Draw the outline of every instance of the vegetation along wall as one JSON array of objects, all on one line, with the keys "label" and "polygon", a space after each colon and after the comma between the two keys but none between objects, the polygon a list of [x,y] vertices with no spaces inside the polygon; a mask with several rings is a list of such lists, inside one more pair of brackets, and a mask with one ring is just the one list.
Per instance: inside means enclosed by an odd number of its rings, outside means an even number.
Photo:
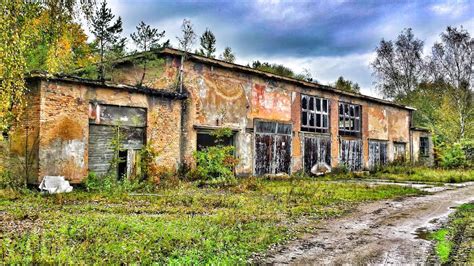
[{"label": "vegetation along wall", "polygon": [[[28,152],[38,153],[37,168],[30,173],[30,183],[38,183],[44,175],[62,175],[74,183],[82,182],[90,170],[102,174],[106,173],[113,156],[111,152],[111,142],[115,139],[122,142],[120,156],[124,161],[123,174],[129,174],[136,169],[134,164],[139,151],[146,143],[158,153],[156,160],[160,166],[171,171],[176,170],[179,164],[180,152],[179,148],[181,116],[181,104],[178,95],[170,94],[155,95],[140,91],[127,90],[123,87],[113,87],[75,80],[59,79],[39,79],[34,83],[34,102],[40,102],[32,109],[34,114],[29,117],[37,117],[39,133],[32,136],[36,139],[29,141],[38,145],[34,146],[28,146]],[[12,143],[23,142],[23,130],[12,137]],[[16,153],[25,154],[25,148],[19,147]],[[117,137],[117,129],[120,129],[120,137]]]},{"label": "vegetation along wall", "polygon": [[[377,153],[375,162],[380,163],[380,157],[387,158],[381,161],[385,163],[394,159],[410,160],[410,126],[412,109],[355,94],[339,92],[331,88],[275,76],[243,67],[211,59],[191,55],[183,62],[184,90],[189,94],[189,98],[183,102],[183,163],[193,164],[193,153],[199,144],[198,134],[205,134],[214,129],[227,127],[234,130],[233,142],[239,162],[235,172],[240,175],[289,173],[311,168],[316,162],[325,162],[333,166],[344,164],[352,170],[360,170],[372,167],[369,163],[370,152],[369,145],[371,141],[383,142],[385,149],[374,149]],[[154,67],[148,69],[144,84],[149,87],[175,91],[178,87],[182,56],[174,50],[168,49],[162,53]],[[122,62],[116,65],[112,78],[114,82],[130,84],[136,83],[136,77],[141,77],[140,67],[133,64],[133,60]]]}]

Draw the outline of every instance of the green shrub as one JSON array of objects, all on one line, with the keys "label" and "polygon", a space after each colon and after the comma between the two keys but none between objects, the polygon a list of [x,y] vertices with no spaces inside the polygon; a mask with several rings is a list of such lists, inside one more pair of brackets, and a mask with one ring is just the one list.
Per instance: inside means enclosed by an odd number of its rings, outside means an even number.
[{"label": "green shrub", "polygon": [[232,146],[224,146],[219,145],[215,146],[209,147],[201,151],[197,151],[193,154],[196,161],[196,168],[190,171],[190,175],[191,179],[198,180],[220,180],[222,181],[235,179],[233,169],[237,162],[237,161],[234,157],[234,152],[235,148]]},{"label": "green shrub", "polygon": [[193,155],[196,162],[196,167],[189,172],[187,176],[192,180],[200,180],[200,185],[206,185],[217,186],[222,185],[226,186],[235,184],[236,182],[234,172],[234,168],[238,162],[234,155],[235,148],[232,146],[227,146],[223,145],[224,139],[232,136],[232,130],[228,128],[220,128],[212,132],[211,135],[215,137],[215,142],[216,146],[211,146],[206,148],[201,151],[196,151]]},{"label": "green shrub", "polygon": [[84,184],[87,190],[90,191],[111,191],[114,186],[115,186],[116,178],[109,175],[100,176],[93,172],[90,172],[86,178]]},{"label": "green shrub", "polygon": [[98,175],[92,171],[85,180],[84,184],[87,191],[99,192],[118,193],[123,193],[135,191],[139,190],[150,191],[154,189],[154,186],[150,183],[145,181],[141,181],[133,179],[125,178],[122,180],[117,180],[116,176],[108,174],[104,175]]},{"label": "green shrub", "polygon": [[443,150],[441,152],[440,161],[440,165],[445,168],[454,168],[467,167],[468,165],[465,154],[463,149],[463,145],[460,143],[455,143],[453,144],[448,146]]},{"label": "green shrub", "polygon": [[21,190],[26,188],[27,180],[28,179],[27,172],[31,174],[32,171],[27,171],[27,169],[32,169],[32,165],[33,164],[29,163],[27,168],[26,161],[17,154],[12,152],[10,148],[11,145],[0,136],[0,189],[6,189]]},{"label": "green shrub", "polygon": [[330,179],[350,179],[354,178],[354,174],[350,171],[349,167],[345,164],[342,163],[337,166],[332,168],[330,173],[327,175],[326,176]]}]

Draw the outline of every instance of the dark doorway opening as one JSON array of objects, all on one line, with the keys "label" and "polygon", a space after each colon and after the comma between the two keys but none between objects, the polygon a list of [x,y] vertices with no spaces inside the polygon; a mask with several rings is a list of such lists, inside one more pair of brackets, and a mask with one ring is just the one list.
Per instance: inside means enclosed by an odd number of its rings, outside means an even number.
[{"label": "dark doorway opening", "polygon": [[210,133],[212,132],[199,132],[197,135],[197,151],[201,151],[209,147],[216,146],[216,145],[229,146],[233,146],[233,136],[228,137],[224,136],[218,140],[215,136]]},{"label": "dark doorway opening", "polygon": [[127,175],[127,156],[128,154],[127,150],[122,150],[124,151],[119,151],[118,158],[119,156],[118,171],[118,178],[119,180],[123,180]]}]

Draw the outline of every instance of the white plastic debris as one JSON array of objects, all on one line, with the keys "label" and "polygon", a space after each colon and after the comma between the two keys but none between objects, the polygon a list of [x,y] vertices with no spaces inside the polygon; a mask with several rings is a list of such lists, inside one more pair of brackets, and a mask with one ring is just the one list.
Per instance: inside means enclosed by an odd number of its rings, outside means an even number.
[{"label": "white plastic debris", "polygon": [[320,162],[316,164],[311,168],[311,173],[317,176],[319,176],[323,175],[327,173],[330,173],[332,169],[327,163],[323,162]]},{"label": "white plastic debris", "polygon": [[71,192],[73,188],[70,184],[69,181],[65,180],[64,176],[44,176],[43,180],[42,181],[39,186],[40,191],[46,191],[51,194],[62,193],[66,193]]}]

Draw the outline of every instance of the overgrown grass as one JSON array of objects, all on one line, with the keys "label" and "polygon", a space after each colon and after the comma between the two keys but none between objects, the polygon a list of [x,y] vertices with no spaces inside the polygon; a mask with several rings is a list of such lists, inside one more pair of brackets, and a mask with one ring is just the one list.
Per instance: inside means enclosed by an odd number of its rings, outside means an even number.
[{"label": "overgrown grass", "polygon": [[449,183],[459,183],[463,182],[474,181],[474,169],[451,169],[431,168],[418,166],[396,165],[391,165],[367,174],[343,173],[337,173],[329,176],[328,179],[382,179],[400,182],[408,181],[417,182]]},{"label": "overgrown grass", "polygon": [[432,234],[435,242],[435,251],[441,263],[446,264],[466,264],[470,265],[474,264],[474,203],[469,203],[460,206],[450,218],[450,221],[445,228],[440,229]]},{"label": "overgrown grass", "polygon": [[436,242],[435,249],[437,255],[441,262],[445,263],[446,261],[447,263],[452,247],[452,242],[448,240],[447,236],[449,231],[446,229],[441,229],[433,233],[433,238]]},{"label": "overgrown grass", "polygon": [[28,193],[16,198],[5,198],[0,200],[0,226],[2,234],[0,241],[0,257],[5,264],[53,263],[88,264],[95,263],[116,264],[123,263],[210,264],[244,264],[253,252],[262,252],[271,245],[295,236],[310,228],[300,221],[315,221],[341,215],[361,202],[419,194],[415,189],[396,186],[371,186],[360,184],[340,184],[320,182],[313,179],[296,179],[281,181],[271,181],[253,178],[240,180],[236,186],[225,188],[199,188],[193,183],[181,183],[178,187],[159,190],[156,194],[145,194],[141,195],[76,191],[69,194],[48,196],[35,193]]},{"label": "overgrown grass", "polygon": [[372,177],[400,181],[432,182],[453,183],[457,183],[470,181],[474,181],[474,169],[440,169],[424,167],[404,166],[390,166],[371,175]]}]

